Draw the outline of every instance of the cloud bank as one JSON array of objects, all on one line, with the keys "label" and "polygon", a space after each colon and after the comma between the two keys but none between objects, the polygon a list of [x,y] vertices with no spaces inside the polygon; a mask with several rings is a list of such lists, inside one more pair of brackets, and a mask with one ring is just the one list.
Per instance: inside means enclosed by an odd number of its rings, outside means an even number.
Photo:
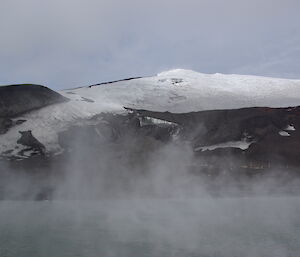
[{"label": "cloud bank", "polygon": [[0,84],[22,83],[27,82],[44,84],[55,89],[67,88],[133,76],[153,75],[160,71],[180,67],[208,73],[239,73],[294,78],[300,78],[300,31],[299,0],[282,1],[278,0],[189,0],[185,1],[175,0],[146,1],[130,0],[53,0],[49,1],[29,0],[2,0],[0,12]]}]

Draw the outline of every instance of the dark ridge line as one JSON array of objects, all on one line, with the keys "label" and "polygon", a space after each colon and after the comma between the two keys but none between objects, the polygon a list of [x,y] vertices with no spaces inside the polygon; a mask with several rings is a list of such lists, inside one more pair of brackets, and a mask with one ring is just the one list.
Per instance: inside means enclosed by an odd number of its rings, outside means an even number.
[{"label": "dark ridge line", "polygon": [[75,87],[76,88],[65,89],[61,91],[66,91],[74,89],[84,88],[88,87],[90,88],[96,86],[104,85],[109,84],[111,84],[124,81],[128,81],[136,79],[151,77],[149,76],[141,77],[141,76],[139,77],[133,77],[117,80],[105,82],[103,82],[95,84],[83,86]]},{"label": "dark ridge line", "polygon": [[69,101],[67,97],[62,96],[59,92],[53,90],[45,86],[36,84],[10,84],[12,85],[0,86],[0,119],[3,118],[8,119],[17,117],[25,113],[40,109],[47,106],[64,102]]},{"label": "dark ridge line", "polygon": [[89,85],[89,87],[97,86],[102,85],[116,83],[116,82],[129,81],[131,80],[143,78],[144,77],[129,77],[131,78],[127,78],[113,81],[105,82],[100,83],[96,84]]},{"label": "dark ridge line", "polygon": [[[290,106],[278,107],[258,106],[247,107],[228,109],[213,109],[197,111],[182,112],[180,113],[176,112],[164,111],[155,111],[144,109],[137,109],[125,106],[122,107],[127,111],[138,112],[150,112],[154,113],[154,112],[158,113],[173,114],[190,114],[205,113],[209,113],[213,112],[218,113],[216,112],[231,111],[236,111],[250,109],[258,109],[262,110],[266,112],[272,110],[284,110],[291,111],[295,109],[299,109],[299,111],[300,111],[300,105],[295,105],[297,106]],[[299,113],[300,116],[300,112],[299,112]]]},{"label": "dark ridge line", "polygon": [[[0,85],[0,88],[10,87],[25,86],[38,86],[50,89],[48,87],[40,84],[28,83],[22,83],[20,84],[14,84]],[[55,90],[49,89],[53,91]]]}]

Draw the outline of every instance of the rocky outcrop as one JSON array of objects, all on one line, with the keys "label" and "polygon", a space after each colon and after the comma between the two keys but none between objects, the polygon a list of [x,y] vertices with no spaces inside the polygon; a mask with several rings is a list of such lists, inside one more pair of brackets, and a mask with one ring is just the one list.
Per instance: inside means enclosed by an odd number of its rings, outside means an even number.
[{"label": "rocky outcrop", "polygon": [[0,134],[4,134],[8,131],[10,127],[26,121],[24,120],[18,120],[14,121],[13,118],[17,117],[17,116],[27,112],[47,106],[52,104],[67,101],[69,100],[58,93],[49,89],[49,88],[40,85],[26,84],[19,84],[21,85],[0,86]]},{"label": "rocky outcrop", "polygon": [[[222,165],[226,163],[230,166],[234,165],[240,167],[259,169],[263,170],[277,166],[289,168],[290,167],[300,167],[300,107],[286,108],[270,108],[258,107],[256,108],[248,108],[229,110],[217,110],[187,113],[154,112],[145,110],[138,110],[128,109],[140,117],[149,117],[176,123],[180,126],[180,137],[185,140],[189,141],[195,150],[195,154],[199,156],[205,157],[207,164],[214,166],[216,158],[222,158],[224,161]],[[244,149],[234,146],[233,142],[241,142],[249,145]]]},{"label": "rocky outcrop", "polygon": [[0,118],[14,117],[23,113],[46,106],[51,104],[63,102],[69,100],[58,93],[46,87],[40,85],[28,84],[21,84],[19,85],[0,86]]},{"label": "rocky outcrop", "polygon": [[21,150],[18,154],[22,156],[26,152],[31,152],[30,156],[31,155],[33,155],[32,153],[43,155],[44,155],[45,151],[45,146],[40,142],[33,136],[31,131],[30,130],[28,131],[19,131],[19,132],[21,135],[20,139],[16,142],[26,147],[25,149]]}]

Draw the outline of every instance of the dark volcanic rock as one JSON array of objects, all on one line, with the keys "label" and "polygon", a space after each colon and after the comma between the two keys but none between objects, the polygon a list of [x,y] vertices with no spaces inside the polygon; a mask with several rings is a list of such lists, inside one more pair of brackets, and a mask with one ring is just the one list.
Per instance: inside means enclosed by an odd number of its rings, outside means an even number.
[{"label": "dark volcanic rock", "polygon": [[23,155],[23,152],[27,151],[31,151],[41,153],[39,154],[43,155],[45,151],[45,146],[40,142],[33,136],[31,131],[30,130],[28,131],[19,131],[21,135],[21,138],[16,142],[19,144],[21,144],[27,147],[26,149],[21,151],[20,155]]},{"label": "dark volcanic rock", "polygon": [[19,85],[0,86],[0,116],[5,118],[9,117],[13,117],[26,112],[46,106],[51,104],[63,102],[69,100],[58,93],[46,87],[40,85],[26,84],[21,84]]},{"label": "dark volcanic rock", "polygon": [[[281,166],[286,168],[293,167],[300,167],[300,107],[284,108],[274,108],[256,107],[228,110],[217,110],[187,113],[154,112],[145,110],[139,110],[127,109],[133,111],[137,116],[144,117],[150,117],[176,123],[181,127],[180,133],[180,137],[190,142],[194,149],[228,142],[244,140],[252,143],[248,149],[243,150],[236,148],[216,148],[215,150],[201,151],[197,152],[196,154],[205,158],[208,164],[216,167],[220,163],[215,160],[222,158],[222,167],[226,167],[225,163],[229,163],[230,168],[234,164],[237,168],[244,167],[256,169],[264,169]],[[294,125],[295,130],[291,131],[285,129],[290,125]],[[283,131],[287,136],[280,135]]]}]

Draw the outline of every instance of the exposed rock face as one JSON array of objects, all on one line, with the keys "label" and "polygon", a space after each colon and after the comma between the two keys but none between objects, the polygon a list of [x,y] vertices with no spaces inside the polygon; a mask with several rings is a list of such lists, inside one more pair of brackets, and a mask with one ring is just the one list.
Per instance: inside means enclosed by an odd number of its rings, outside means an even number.
[{"label": "exposed rock face", "polygon": [[41,108],[52,104],[61,102],[68,101],[68,99],[53,91],[46,87],[40,85],[26,84],[17,85],[3,86],[0,87],[0,134],[4,134],[8,131],[10,127],[20,124],[27,120],[21,120],[13,121],[12,118],[32,110]]},{"label": "exposed rock face", "polygon": [[[17,142],[17,143],[27,147],[26,150],[26,151],[30,151],[37,152],[42,155],[44,154],[45,150],[45,146],[41,143],[33,136],[31,131],[30,130],[28,131],[20,131],[21,137]],[[24,149],[23,151],[25,151]]]},{"label": "exposed rock face", "polygon": [[[176,137],[178,141],[187,142],[194,151],[195,156],[201,157],[210,166],[215,166],[215,158],[222,158],[230,167],[241,168],[266,169],[277,166],[290,167],[300,167],[300,106],[291,108],[248,108],[229,110],[218,110],[188,113],[152,112],[153,111],[127,109],[131,112],[126,115],[103,114],[93,117],[93,125],[89,125],[90,121],[83,122],[80,126],[73,126],[58,135],[60,147],[64,150],[83,147],[85,151],[89,148],[95,152],[105,144],[117,144],[124,143],[127,138],[140,139],[134,143],[140,143],[149,139],[162,145]],[[35,155],[45,153],[46,148],[32,135],[31,131],[23,131],[21,137],[17,142],[34,151]]]},{"label": "exposed rock face", "polygon": [[46,87],[40,85],[26,84],[17,85],[3,86],[0,87],[0,118],[13,117],[26,112],[46,106],[52,104],[66,101],[68,99],[55,92]]},{"label": "exposed rock face", "polygon": [[[257,169],[264,169],[276,166],[291,167],[300,167],[300,107],[292,108],[247,108],[232,110],[219,110],[177,114],[167,112],[163,113],[144,110],[131,110],[141,117],[151,117],[176,123],[181,127],[180,136],[189,141],[195,150],[197,155],[206,157],[208,162],[213,165],[214,161],[216,157],[221,157],[236,164],[235,160],[239,160],[238,166],[247,167]],[[238,142],[244,142],[250,144],[246,148],[230,146],[227,142]]]}]

